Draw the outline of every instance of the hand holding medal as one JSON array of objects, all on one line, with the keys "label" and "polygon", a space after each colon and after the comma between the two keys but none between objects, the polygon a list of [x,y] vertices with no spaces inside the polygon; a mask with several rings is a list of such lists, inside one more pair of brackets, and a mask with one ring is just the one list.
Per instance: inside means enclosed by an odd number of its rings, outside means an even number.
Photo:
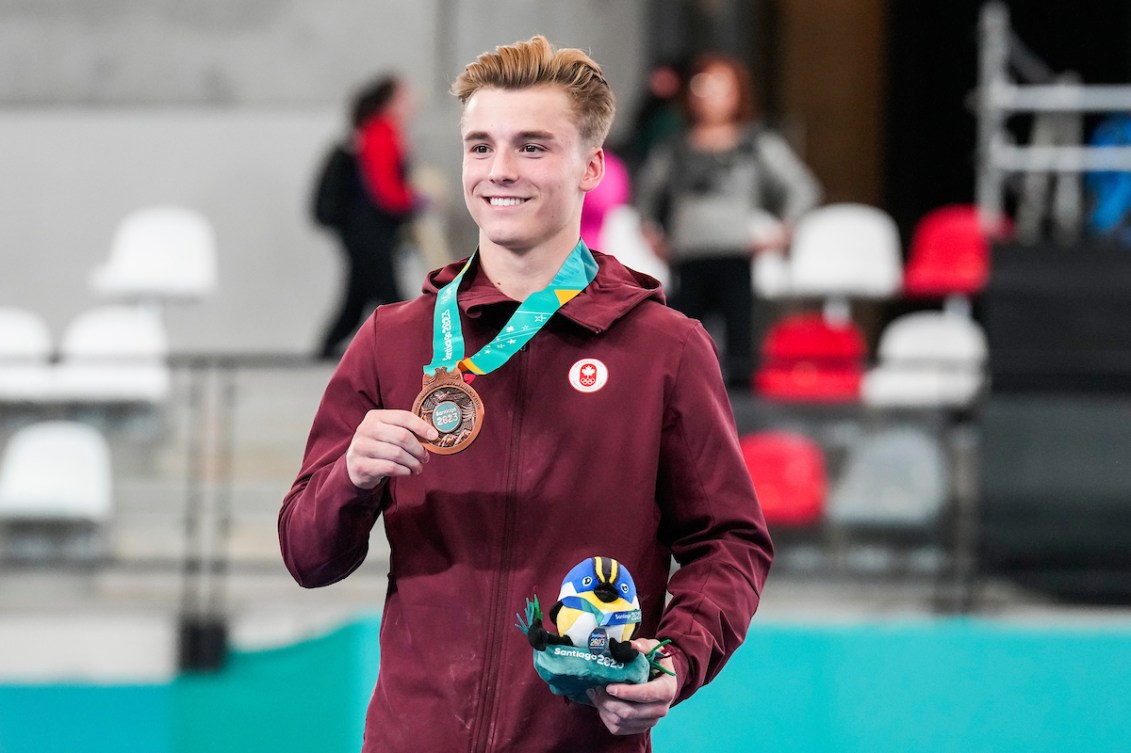
[{"label": "hand holding medal", "polygon": [[482,399],[463,377],[464,373],[479,375],[488,374],[501,366],[539,332],[559,308],[581,292],[596,276],[597,264],[588,248],[580,239],[549,285],[524,300],[497,336],[473,356],[464,358],[465,347],[457,301],[458,287],[475,257],[471,257],[454,279],[438,292],[434,312],[433,359],[424,369],[423,387],[413,404],[412,412],[433,426],[439,434],[436,440],[423,442],[426,449],[437,454],[454,454],[467,448],[479,434],[485,414]]},{"label": "hand holding medal", "polygon": [[407,411],[374,409],[368,412],[358,426],[347,449],[345,457],[347,472],[352,483],[360,489],[373,489],[390,477],[420,474],[423,470],[423,464],[428,462],[428,453],[422,443],[435,439],[438,434],[429,424]]}]

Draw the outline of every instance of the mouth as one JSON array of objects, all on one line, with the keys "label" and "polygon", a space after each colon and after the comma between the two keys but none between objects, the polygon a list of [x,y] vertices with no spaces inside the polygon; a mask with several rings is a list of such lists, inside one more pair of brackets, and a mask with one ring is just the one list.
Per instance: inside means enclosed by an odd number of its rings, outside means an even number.
[{"label": "mouth", "polygon": [[486,200],[491,207],[509,207],[518,206],[529,200],[527,199],[516,197],[505,197],[494,196],[490,197],[486,197]]}]

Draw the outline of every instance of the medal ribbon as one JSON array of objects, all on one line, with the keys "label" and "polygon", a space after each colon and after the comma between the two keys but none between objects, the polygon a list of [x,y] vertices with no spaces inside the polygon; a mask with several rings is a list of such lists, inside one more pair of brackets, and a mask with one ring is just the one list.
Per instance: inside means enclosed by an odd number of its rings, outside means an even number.
[{"label": "medal ribbon", "polygon": [[425,375],[432,376],[440,367],[451,371],[456,368],[479,375],[488,373],[498,368],[540,331],[550,318],[560,307],[580,293],[597,275],[597,263],[584,242],[579,240],[553,279],[547,287],[528,296],[520,305],[497,336],[471,357],[464,357],[465,346],[457,301],[458,286],[475,257],[471,257],[454,279],[438,291],[434,314],[433,359],[424,369]]}]

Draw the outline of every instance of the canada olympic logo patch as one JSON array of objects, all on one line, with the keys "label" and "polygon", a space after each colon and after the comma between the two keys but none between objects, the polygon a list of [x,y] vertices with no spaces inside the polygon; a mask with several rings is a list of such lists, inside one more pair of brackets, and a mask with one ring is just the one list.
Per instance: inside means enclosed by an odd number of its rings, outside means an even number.
[{"label": "canada olympic logo patch", "polygon": [[569,372],[569,381],[572,387],[581,393],[591,393],[602,389],[608,381],[608,369],[601,361],[593,358],[584,358],[574,363]]}]

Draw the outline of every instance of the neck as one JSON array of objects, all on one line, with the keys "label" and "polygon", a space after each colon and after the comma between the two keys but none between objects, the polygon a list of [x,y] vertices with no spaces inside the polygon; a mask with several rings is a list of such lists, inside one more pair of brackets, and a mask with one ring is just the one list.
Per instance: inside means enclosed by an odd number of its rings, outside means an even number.
[{"label": "neck", "polygon": [[524,253],[517,253],[481,240],[480,251],[481,269],[496,288],[514,300],[523,301],[530,295],[547,287],[553,279],[577,243],[576,238],[570,245],[561,247],[534,249]]}]

